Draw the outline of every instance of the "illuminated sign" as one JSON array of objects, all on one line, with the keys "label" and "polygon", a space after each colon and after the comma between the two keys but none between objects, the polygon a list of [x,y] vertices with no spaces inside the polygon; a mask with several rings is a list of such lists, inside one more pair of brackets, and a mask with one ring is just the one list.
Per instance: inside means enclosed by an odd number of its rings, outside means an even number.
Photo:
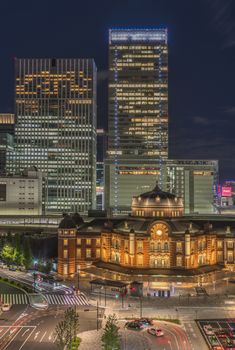
[{"label": "illuminated sign", "polygon": [[230,187],[222,187],[222,196],[227,197],[231,197],[232,195],[232,188]]}]

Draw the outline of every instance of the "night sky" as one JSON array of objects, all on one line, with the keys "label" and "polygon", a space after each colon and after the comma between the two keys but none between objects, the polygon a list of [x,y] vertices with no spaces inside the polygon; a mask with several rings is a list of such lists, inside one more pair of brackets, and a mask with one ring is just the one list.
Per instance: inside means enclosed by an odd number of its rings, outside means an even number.
[{"label": "night sky", "polygon": [[107,127],[107,78],[108,56],[108,29],[112,27],[167,27],[169,35],[169,76],[170,158],[185,158],[220,159],[220,180],[235,179],[235,85],[235,0],[91,0],[37,0],[1,0],[0,5],[0,39],[1,43],[0,66],[0,112],[10,112],[14,111],[14,57],[94,57],[98,70],[98,126]]}]

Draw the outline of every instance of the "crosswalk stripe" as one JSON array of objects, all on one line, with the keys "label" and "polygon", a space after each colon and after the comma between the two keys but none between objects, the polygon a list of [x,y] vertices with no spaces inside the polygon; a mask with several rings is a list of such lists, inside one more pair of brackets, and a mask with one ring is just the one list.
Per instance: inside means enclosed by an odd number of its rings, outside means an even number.
[{"label": "crosswalk stripe", "polygon": [[9,294],[3,293],[5,294],[0,294],[0,300],[4,303],[10,304],[12,305],[29,304],[28,298],[27,295],[22,293],[23,294],[18,293],[14,294]]},{"label": "crosswalk stripe", "polygon": [[44,295],[47,300],[49,304],[56,305],[56,304],[59,305],[89,305],[88,301],[87,300],[84,296],[80,295],[81,296],[75,296],[71,297],[64,295],[48,294],[46,294]]}]

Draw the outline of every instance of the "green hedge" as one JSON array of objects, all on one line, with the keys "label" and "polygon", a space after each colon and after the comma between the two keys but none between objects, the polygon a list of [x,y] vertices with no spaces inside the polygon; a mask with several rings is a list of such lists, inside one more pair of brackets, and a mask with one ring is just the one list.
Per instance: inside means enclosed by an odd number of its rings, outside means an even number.
[{"label": "green hedge", "polygon": [[10,280],[8,278],[4,277],[4,278],[0,276],[0,282],[3,282],[9,284],[11,286],[22,289],[26,292],[31,293],[34,291],[31,288],[24,285],[19,282]]},{"label": "green hedge", "polygon": [[74,339],[73,337],[72,343],[70,347],[68,347],[68,350],[76,350],[78,349],[81,342],[81,338],[77,337],[75,337]]}]

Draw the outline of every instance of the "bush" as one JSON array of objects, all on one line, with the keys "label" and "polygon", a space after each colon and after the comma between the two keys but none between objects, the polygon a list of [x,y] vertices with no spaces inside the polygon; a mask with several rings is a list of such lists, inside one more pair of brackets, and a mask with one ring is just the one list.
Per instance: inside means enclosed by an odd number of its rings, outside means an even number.
[{"label": "bush", "polygon": [[78,349],[81,342],[81,338],[77,337],[75,337],[74,339],[73,337],[72,343],[68,350],[76,350]]}]

